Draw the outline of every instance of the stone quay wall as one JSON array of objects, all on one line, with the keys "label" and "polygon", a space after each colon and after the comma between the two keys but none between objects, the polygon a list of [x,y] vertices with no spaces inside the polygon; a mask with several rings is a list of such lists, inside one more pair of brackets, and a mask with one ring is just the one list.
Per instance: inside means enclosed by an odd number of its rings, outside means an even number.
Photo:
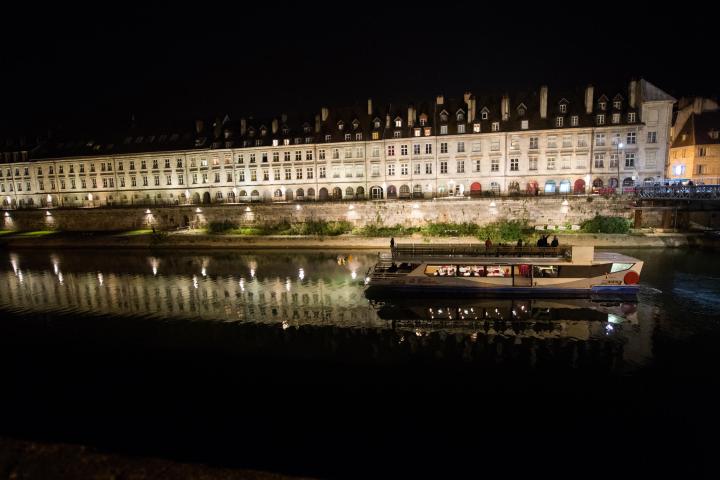
[{"label": "stone quay wall", "polygon": [[577,225],[597,214],[624,217],[629,219],[633,218],[632,199],[619,197],[577,196],[557,197],[484,198],[480,199],[463,198],[453,199],[341,202],[296,202],[142,207],[16,210],[10,210],[2,214],[2,228],[25,231],[55,229],[66,231],[120,231],[154,227],[161,230],[171,230],[187,226],[201,228],[211,222],[229,221],[244,226],[271,224],[283,221],[293,223],[311,220],[348,221],[356,226],[377,225],[392,226],[396,225],[415,226],[443,222],[452,223],[473,222],[481,225],[500,220],[526,219],[532,225]]}]

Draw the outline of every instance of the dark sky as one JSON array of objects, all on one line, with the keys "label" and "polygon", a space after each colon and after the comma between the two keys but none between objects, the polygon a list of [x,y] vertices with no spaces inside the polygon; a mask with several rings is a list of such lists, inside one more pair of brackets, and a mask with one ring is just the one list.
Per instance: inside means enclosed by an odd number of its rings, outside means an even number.
[{"label": "dark sky", "polygon": [[707,65],[718,63],[717,14],[708,11],[689,20],[678,18],[677,11],[643,17],[643,10],[658,10],[626,1],[625,8],[608,5],[594,12],[584,12],[579,3],[533,11],[520,4],[508,4],[494,11],[481,2],[458,8],[414,2],[411,7],[391,7],[389,2],[297,2],[293,6],[275,2],[235,2],[227,5],[206,1],[185,6],[180,2],[135,5],[125,2],[110,7],[103,3],[73,7],[61,2],[53,8],[31,4],[5,8],[0,36],[2,50],[0,125],[5,136],[44,131],[127,127],[133,113],[139,125],[191,125],[194,118],[226,114],[272,116],[284,111],[316,112],[323,105],[362,103],[369,97],[400,101],[410,97],[431,97],[439,92],[458,97],[467,89],[477,92],[487,89],[537,88],[543,82],[555,87],[624,82],[632,76],[644,77],[675,96],[720,93],[717,69]]}]

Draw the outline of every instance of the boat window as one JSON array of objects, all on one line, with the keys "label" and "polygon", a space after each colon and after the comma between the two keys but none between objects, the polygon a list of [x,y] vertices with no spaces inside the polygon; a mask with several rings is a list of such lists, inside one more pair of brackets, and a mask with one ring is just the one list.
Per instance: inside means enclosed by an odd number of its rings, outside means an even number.
[{"label": "boat window", "polygon": [[497,266],[487,266],[486,269],[487,273],[486,277],[511,277],[511,270],[510,266]]},{"label": "boat window", "polygon": [[612,268],[610,272],[613,273],[622,271],[626,270],[630,268],[635,264],[632,263],[612,263]]},{"label": "boat window", "polygon": [[553,265],[534,265],[533,268],[533,278],[554,278],[558,277],[558,267]]},{"label": "boat window", "polygon": [[458,276],[471,277],[482,277],[486,276],[486,271],[484,266],[474,265],[460,265],[458,268]]},{"label": "boat window", "polygon": [[456,276],[457,269],[456,265],[428,265],[425,270],[425,274],[431,276]]},{"label": "boat window", "polygon": [[602,276],[611,271],[611,264],[586,265],[565,265],[559,266],[559,272],[558,276],[564,278],[589,278]]}]

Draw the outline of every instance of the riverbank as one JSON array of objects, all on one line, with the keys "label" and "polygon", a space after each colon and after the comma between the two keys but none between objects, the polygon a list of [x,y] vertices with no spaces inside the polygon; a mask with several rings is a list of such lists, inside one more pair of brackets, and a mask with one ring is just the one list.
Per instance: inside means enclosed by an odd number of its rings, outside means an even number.
[{"label": "riverbank", "polygon": [[[0,236],[0,248],[12,249],[21,248],[94,248],[181,249],[241,249],[248,250],[271,249],[331,249],[335,250],[358,249],[376,250],[388,248],[390,239],[383,237],[366,237],[355,235],[321,236],[267,236],[212,234],[196,231],[185,231],[155,234],[142,232],[111,233],[41,232],[9,233]],[[562,245],[590,245],[600,248],[658,248],[711,247],[711,241],[699,234],[685,233],[618,234],[571,233],[557,235]],[[429,244],[452,243],[479,243],[478,239],[470,236],[448,237],[430,237],[419,235],[396,237],[394,241],[404,243],[409,242]]]}]

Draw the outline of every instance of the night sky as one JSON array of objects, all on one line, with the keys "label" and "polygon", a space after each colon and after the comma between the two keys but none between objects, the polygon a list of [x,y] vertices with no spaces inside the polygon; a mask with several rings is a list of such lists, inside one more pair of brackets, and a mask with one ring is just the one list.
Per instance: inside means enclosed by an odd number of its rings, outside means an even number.
[{"label": "night sky", "polygon": [[126,129],[133,114],[139,126],[191,127],[195,118],[221,115],[266,117],[296,111],[315,113],[324,105],[350,105],[372,97],[378,101],[402,101],[411,98],[431,98],[439,92],[459,98],[464,91],[535,89],[543,82],[553,87],[613,84],[642,76],[675,96],[720,94],[717,69],[717,15],[707,11],[684,20],[673,7],[668,13],[644,17],[641,4],[583,12],[579,4],[542,13],[517,4],[504,11],[492,11],[478,1],[478,8],[432,8],[416,1],[411,8],[393,8],[381,2],[337,2],[329,5],[305,1],[292,6],[276,2],[234,3],[227,7],[217,2],[199,2],[186,6],[177,1],[135,6],[125,2],[110,7],[98,1],[94,6],[69,6],[62,1],[53,7],[41,7],[26,1],[26,6],[4,7],[2,27],[2,104],[0,108],[0,137],[55,131],[84,131]]}]

